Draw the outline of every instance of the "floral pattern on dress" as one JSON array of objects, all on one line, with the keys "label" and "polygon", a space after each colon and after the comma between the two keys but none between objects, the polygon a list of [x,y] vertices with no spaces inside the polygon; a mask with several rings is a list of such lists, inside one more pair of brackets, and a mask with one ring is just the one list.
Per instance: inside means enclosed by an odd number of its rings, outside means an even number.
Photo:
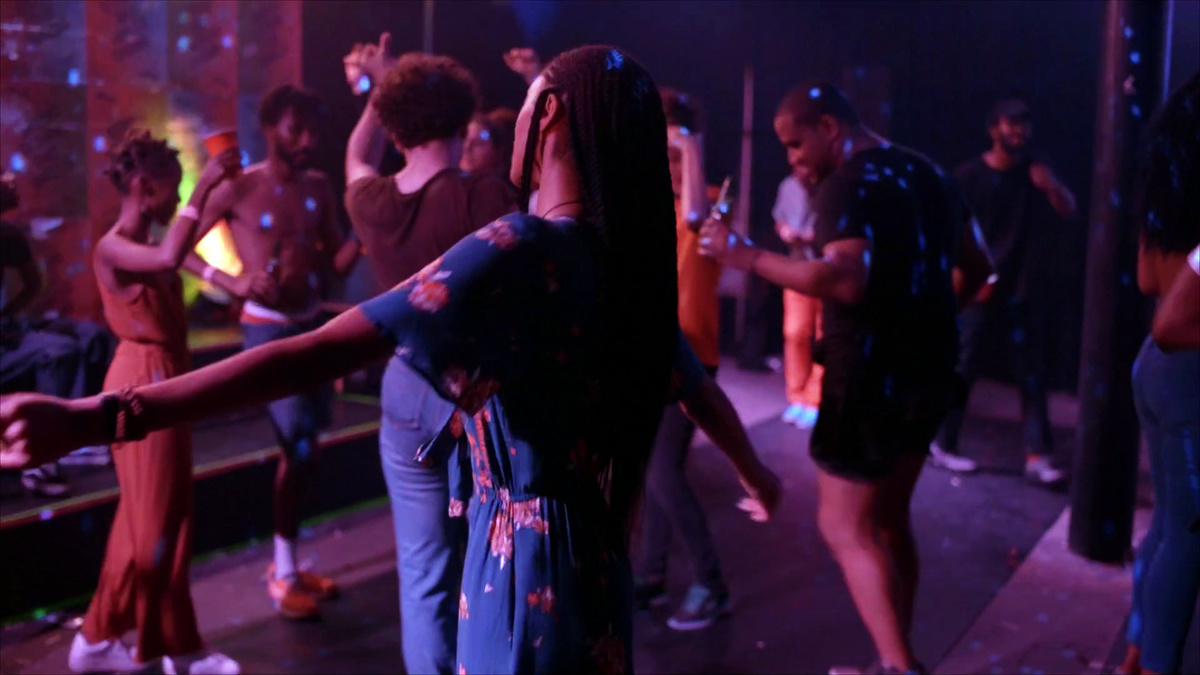
[{"label": "floral pattern on dress", "polygon": [[[458,409],[448,420],[436,452],[458,451],[462,466],[472,471],[470,504],[451,501],[451,513],[466,512],[470,530],[459,604],[458,672],[494,673],[627,672],[632,669],[632,576],[621,539],[607,507],[604,484],[614,451],[591,432],[600,373],[596,367],[599,261],[593,254],[600,241],[587,227],[570,221],[551,222],[525,215],[507,216],[459,242],[441,258],[389,292],[363,304],[362,311],[382,335],[396,342],[398,355]],[[704,371],[680,333],[672,388],[679,394],[700,383]]]}]

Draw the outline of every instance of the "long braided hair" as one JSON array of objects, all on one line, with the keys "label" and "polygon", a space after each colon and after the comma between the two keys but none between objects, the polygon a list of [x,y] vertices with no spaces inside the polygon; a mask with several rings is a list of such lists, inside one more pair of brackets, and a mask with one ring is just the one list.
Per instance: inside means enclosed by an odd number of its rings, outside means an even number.
[{"label": "long braided hair", "polygon": [[573,159],[580,178],[582,199],[581,223],[594,229],[600,244],[601,361],[598,365],[600,397],[592,421],[609,465],[601,485],[608,497],[610,508],[625,536],[629,534],[630,516],[642,486],[647,458],[666,402],[678,332],[675,222],[674,203],[666,151],[666,126],[659,91],[646,69],[619,49],[607,46],[585,46],[560,54],[542,73],[547,87],[539,96],[525,147],[521,191],[522,210],[527,210],[538,139],[539,120],[551,91],[562,97],[569,129]]}]

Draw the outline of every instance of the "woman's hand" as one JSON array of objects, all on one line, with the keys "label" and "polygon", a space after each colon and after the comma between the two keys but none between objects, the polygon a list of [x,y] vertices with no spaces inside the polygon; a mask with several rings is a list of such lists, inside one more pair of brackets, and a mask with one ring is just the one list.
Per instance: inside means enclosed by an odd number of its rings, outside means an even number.
[{"label": "woman's hand", "polygon": [[54,461],[81,447],[94,445],[103,440],[95,432],[94,425],[83,419],[82,408],[90,399],[71,401],[34,393],[5,394],[0,401],[0,469],[18,469],[37,466]]},{"label": "woman's hand", "polygon": [[264,271],[260,271],[255,273],[245,272],[234,278],[228,290],[239,298],[251,300],[267,306],[273,306],[278,300],[279,291],[278,284],[274,276]]},{"label": "woman's hand", "polygon": [[194,203],[202,199],[210,191],[223,181],[229,178],[235,177],[240,174],[242,169],[240,148],[233,147],[225,150],[207,161],[198,179],[190,201]]},{"label": "woman's hand", "polygon": [[781,499],[782,491],[781,482],[777,475],[764,465],[760,463],[754,471],[740,477],[740,481],[748,495],[737,503],[738,508],[748,513],[751,519],[757,522],[765,522],[770,519]]}]

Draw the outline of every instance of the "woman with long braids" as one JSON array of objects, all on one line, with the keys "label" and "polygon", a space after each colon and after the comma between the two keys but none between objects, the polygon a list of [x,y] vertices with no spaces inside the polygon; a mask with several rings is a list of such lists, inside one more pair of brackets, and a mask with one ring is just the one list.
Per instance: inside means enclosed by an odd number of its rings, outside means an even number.
[{"label": "woman with long braids", "polygon": [[673,200],[667,162],[665,124],[658,90],[646,70],[617,48],[589,46],[561,54],[533,84],[518,117],[513,179],[525,195],[539,187],[541,205],[536,215],[511,214],[478,231],[393,290],[345,313],[315,332],[271,343],[178,378],[124,392],[70,402],[39,395],[12,397],[0,404],[0,467],[56,455],[91,438],[137,439],[148,431],[278,397],[322,382],[396,353],[461,410],[424,451],[437,454],[463,443],[470,453],[475,487],[459,610],[458,673],[630,672],[632,593],[627,548],[628,525],[664,401],[674,394],[733,461],[753,501],[743,507],[763,519],[778,500],[778,479],[756,459],[734,412],[683,341],[677,323]]},{"label": "woman with long braids", "polygon": [[[1128,675],[1179,672],[1200,586],[1200,450],[1200,352],[1185,340],[1161,346],[1155,339],[1169,336],[1156,316],[1155,331],[1145,339],[1132,371],[1133,396],[1149,457],[1155,503],[1150,527],[1139,548],[1133,572],[1132,604],[1127,623],[1128,653],[1120,671]],[[1137,184],[1134,215],[1139,227],[1138,288],[1147,296],[1158,299],[1172,290],[1178,277],[1190,278],[1188,255],[1200,246],[1200,200],[1194,188],[1200,178],[1200,72],[1191,77],[1171,95],[1147,127]],[[1163,303],[1158,312],[1171,309],[1173,303]]]},{"label": "woman with long braids", "polygon": [[[111,447],[121,493],[97,589],[69,653],[69,668],[75,672],[122,671],[137,669],[161,656],[164,673],[238,673],[238,664],[224,655],[203,649],[190,593],[189,564],[191,553],[192,490],[191,429],[177,422],[139,438],[128,436]],[[211,190],[240,166],[236,148],[208,160],[187,206],[176,213],[181,172],[176,151],[146,131],[132,131],[116,150],[107,174],[122,196],[120,213],[114,226],[98,241],[94,254],[94,268],[107,322],[120,341],[103,386],[110,391],[139,386],[181,375],[189,369],[186,319],[178,268],[194,244],[199,215]],[[150,242],[151,225],[168,221],[174,213],[176,218],[160,244]],[[121,635],[135,627],[139,633],[136,652],[121,642]]]}]

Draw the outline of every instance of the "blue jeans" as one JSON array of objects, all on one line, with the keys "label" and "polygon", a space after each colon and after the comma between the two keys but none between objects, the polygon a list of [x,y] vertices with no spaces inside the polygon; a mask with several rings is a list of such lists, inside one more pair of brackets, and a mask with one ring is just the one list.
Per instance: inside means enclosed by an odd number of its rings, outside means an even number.
[{"label": "blue jeans", "polygon": [[454,458],[423,465],[414,459],[420,447],[432,440],[453,414],[455,406],[439,397],[426,381],[395,356],[385,370],[382,385],[382,417],[380,431],[380,450],[383,472],[392,505],[399,573],[402,644],[406,670],[411,673],[452,673],[455,661],[459,596],[467,530],[466,519],[449,517],[450,488],[449,469],[457,465]]},{"label": "blue jeans", "polygon": [[1155,501],[1150,529],[1140,546],[1134,568],[1132,606],[1128,623],[1128,643],[1141,647],[1141,666],[1156,673],[1172,673],[1178,670],[1200,587],[1200,531],[1189,530],[1190,525],[1200,514],[1200,350],[1166,355],[1147,337],[1133,369],[1135,404],[1149,454]]},{"label": "blue jeans", "polygon": [[[686,479],[686,460],[695,432],[695,426],[677,404],[670,404],[665,409],[647,467],[643,519],[644,574],[648,580],[666,579],[667,563],[673,530],[679,534],[690,555],[696,582],[718,595],[726,591],[712,537],[703,508]],[[715,376],[717,368],[707,368],[709,375]]]}]

